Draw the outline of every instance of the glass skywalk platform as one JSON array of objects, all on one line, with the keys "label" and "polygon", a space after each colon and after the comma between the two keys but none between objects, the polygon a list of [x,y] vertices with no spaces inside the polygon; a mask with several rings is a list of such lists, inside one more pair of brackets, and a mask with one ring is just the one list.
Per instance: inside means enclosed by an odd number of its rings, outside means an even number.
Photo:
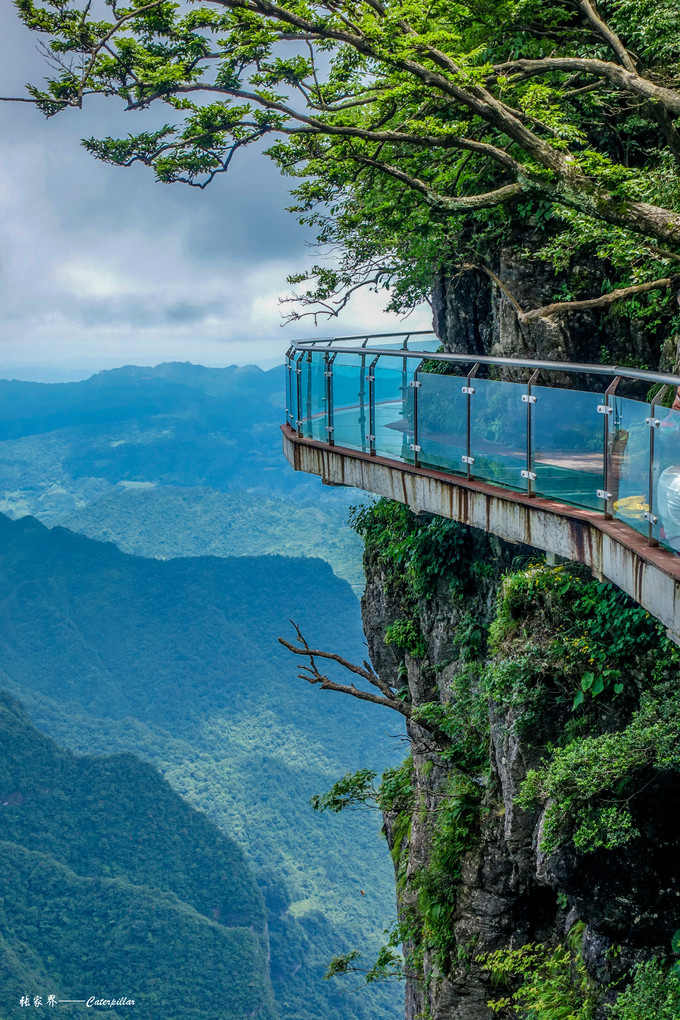
[{"label": "glass skywalk platform", "polygon": [[441,352],[438,339],[431,332],[298,342],[287,353],[287,424],[301,437],[362,454],[491,484],[510,491],[600,513],[608,519],[618,519],[654,544],[680,553],[680,411],[669,407],[680,384],[680,377],[615,366],[564,364]]}]

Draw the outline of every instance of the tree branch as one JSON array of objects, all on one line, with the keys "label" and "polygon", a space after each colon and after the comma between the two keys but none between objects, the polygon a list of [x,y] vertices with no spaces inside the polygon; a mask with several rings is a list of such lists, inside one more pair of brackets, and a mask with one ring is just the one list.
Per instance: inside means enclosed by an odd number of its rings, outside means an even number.
[{"label": "tree branch", "polygon": [[606,41],[618,58],[623,66],[629,71],[636,73],[636,67],[630,55],[620,39],[609,27],[600,16],[593,3],[588,0],[579,0],[579,6],[595,29],[600,36]]},{"label": "tree branch", "polygon": [[520,320],[525,314],[513,294],[498,276],[490,269],[487,266],[474,264],[464,264],[461,268],[464,270],[476,269],[486,274],[498,287],[506,297],[517,313]]},{"label": "tree branch", "polygon": [[[213,85],[197,84],[176,87],[173,94],[208,93],[212,92],[253,103],[271,111],[280,113],[301,124],[305,125],[315,134],[356,138],[366,141],[396,144],[408,144],[426,148],[441,148],[474,152],[492,159],[507,169],[517,172],[523,171],[523,166],[503,149],[491,144],[451,134],[435,135],[410,133],[394,130],[383,131],[349,125],[340,125],[326,122],[279,102],[265,99],[256,93]],[[161,98],[160,94],[128,105],[127,110],[143,108],[156,98]],[[293,129],[278,127],[271,129],[287,134],[302,133]]]},{"label": "tree branch", "polygon": [[461,272],[475,270],[485,273],[501,291],[515,310],[518,320],[523,323],[575,311],[582,311],[594,308],[606,308],[618,301],[641,294],[674,286],[680,287],[680,275],[659,279],[642,284],[617,289],[596,298],[552,303],[544,306],[524,311],[513,294],[504,282],[488,267],[481,264],[466,263],[460,266]]},{"label": "tree branch", "polygon": [[[361,667],[337,654],[316,649],[312,649],[302,635],[298,626],[294,622],[290,621],[295,630],[299,645],[295,645],[279,637],[279,643],[295,654],[309,659],[309,666],[302,667],[303,671],[297,675],[313,685],[319,684],[322,689],[337,691],[359,699],[393,709],[409,720],[413,714],[412,706],[398,698],[390,686],[381,680],[366,660]],[[345,669],[366,680],[381,692],[380,696],[358,688],[353,684],[347,685],[337,683],[320,672],[315,659],[322,659],[336,662]]]},{"label": "tree branch", "polygon": [[528,77],[555,72],[579,72],[605,79],[625,92],[633,94],[648,101],[659,103],[675,116],[680,115],[680,92],[656,84],[637,73],[612,62],[593,58],[571,57],[548,57],[537,59],[522,58],[494,65],[494,71],[500,74],[511,74],[519,72],[519,77]]},{"label": "tree branch", "polygon": [[312,317],[316,326],[320,316],[325,316],[329,319],[338,317],[356,291],[372,285],[376,287],[384,281],[389,280],[394,271],[394,269],[384,268],[379,270],[373,275],[351,286],[342,288],[342,296],[335,299],[339,289],[330,294],[326,300],[307,295],[294,295],[279,299],[279,304],[304,303],[313,303],[317,306],[317,310],[302,312],[292,310],[285,315],[285,323],[297,322],[306,317]]},{"label": "tree branch", "polygon": [[525,312],[518,312],[518,319],[524,323],[540,318],[547,318],[551,316],[567,312],[588,310],[594,308],[606,308],[618,301],[638,295],[680,284],[680,276],[662,278],[642,284],[614,290],[597,298],[555,303]]},{"label": "tree branch", "polygon": [[395,166],[366,157],[357,155],[353,157],[358,163],[371,166],[396,179],[423,195],[428,205],[433,208],[451,212],[462,212],[496,206],[520,196],[528,190],[526,186],[517,182],[511,183],[493,191],[478,195],[457,197],[440,195],[436,192],[425,182],[406,173]]}]

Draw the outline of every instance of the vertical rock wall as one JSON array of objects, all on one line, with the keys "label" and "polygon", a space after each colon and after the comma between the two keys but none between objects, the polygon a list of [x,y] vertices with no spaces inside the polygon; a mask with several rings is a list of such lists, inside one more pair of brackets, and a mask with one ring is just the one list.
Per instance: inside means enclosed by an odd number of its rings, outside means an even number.
[{"label": "vertical rock wall", "polygon": [[[526,811],[517,805],[517,797],[530,769],[538,767],[550,746],[560,741],[572,717],[571,696],[565,699],[560,678],[545,675],[540,702],[485,698],[488,765],[470,778],[479,786],[479,807],[447,889],[440,886],[438,895],[452,904],[448,921],[450,939],[443,955],[433,944],[441,934],[422,939],[429,922],[423,911],[424,884],[432,859],[445,803],[460,764],[433,732],[416,722],[408,725],[412,752],[412,797],[407,806],[385,812],[385,829],[395,865],[400,917],[406,921],[406,945],[410,973],[406,989],[406,1020],[490,1020],[495,1015],[487,1003],[508,991],[493,983],[488,969],[476,957],[501,949],[539,943],[549,946],[565,945],[576,933],[578,954],[600,999],[594,1015],[605,1020],[605,1004],[616,996],[616,984],[639,961],[668,955],[673,931],[680,926],[680,856],[680,823],[669,776],[649,776],[649,790],[634,804],[642,836],[618,850],[581,854],[570,840],[550,854],[540,848],[547,803]],[[461,676],[474,687],[476,670],[488,662],[487,629],[496,615],[502,574],[530,560],[532,551],[506,545],[493,537],[470,531],[462,589],[455,564],[434,579],[431,593],[418,601],[415,613],[426,654],[415,656],[385,641],[388,627],[405,616],[404,578],[367,551],[367,585],[362,605],[364,626],[372,662],[382,678],[398,689],[405,678],[412,705],[449,705],[461,692]],[[539,598],[504,651],[510,665],[549,647],[561,624]],[[625,699],[608,707],[598,725],[616,731],[627,724],[632,706]]]},{"label": "vertical rock wall", "polygon": [[[607,311],[581,311],[521,323],[510,301],[485,273],[479,270],[460,271],[454,266],[441,266],[436,274],[432,293],[434,330],[451,352],[578,362],[621,364],[670,371],[678,366],[678,337],[674,335],[670,320],[650,326],[615,306]],[[526,252],[538,246],[539,239],[530,232],[516,231],[510,244],[500,246],[490,262],[496,275],[505,285],[523,310],[539,307],[554,301],[562,288],[568,293],[600,294],[602,290],[603,265],[597,261],[574,268],[567,274],[556,274],[550,267],[529,258]]]}]

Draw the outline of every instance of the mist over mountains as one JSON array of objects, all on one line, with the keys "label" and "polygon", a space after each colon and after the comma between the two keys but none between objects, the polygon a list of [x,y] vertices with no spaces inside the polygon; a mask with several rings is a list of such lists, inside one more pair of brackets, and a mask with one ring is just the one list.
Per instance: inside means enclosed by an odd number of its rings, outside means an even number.
[{"label": "mist over mountains", "polygon": [[[349,770],[398,764],[402,754],[400,725],[386,711],[322,692],[295,678],[296,664],[277,642],[295,620],[313,641],[361,660],[365,654],[356,595],[324,560],[295,556],[329,532],[350,535],[348,545],[326,543],[326,551],[357,573],[354,537],[344,526],[348,495],[322,489],[314,479],[298,480],[279,454],[280,372],[205,370],[192,366],[159,366],[157,370],[125,369],[80,383],[42,386],[13,382],[3,411],[0,471],[3,506],[16,520],[0,515],[0,686],[22,702],[33,723],[64,747],[88,757],[113,754],[140,755],[160,771],[173,788],[243,851],[265,903],[269,962],[259,979],[259,1015],[287,1020],[385,1020],[398,1015],[399,990],[376,987],[357,995],[321,978],[332,955],[355,948],[371,956],[394,915],[391,863],[373,813],[330,818],[314,814],[307,801]],[[56,525],[60,517],[77,514],[87,527],[134,547],[138,556]],[[49,850],[59,876],[46,884],[53,890],[91,878],[67,861],[61,850]],[[26,837],[10,852],[20,887],[27,853],[38,852]],[[242,555],[193,555],[198,548],[214,550],[216,541]],[[183,846],[180,826],[176,853],[192,857],[191,839]],[[148,764],[130,771],[144,785]],[[225,1020],[241,1016],[226,1009],[210,1015]],[[37,507],[49,528],[24,512]],[[77,782],[66,795],[78,802]],[[207,954],[208,973],[218,957]]]},{"label": "mist over mountains", "polygon": [[[0,381],[0,511],[12,517],[30,513],[49,525],[59,523],[92,537],[115,541],[125,551],[147,556],[228,555],[275,553],[324,556],[335,571],[359,588],[362,582],[359,539],[345,526],[348,506],[359,499],[356,492],[324,489],[316,480],[294,472],[281,455],[280,426],[285,417],[283,369],[262,370],[257,367],[213,369],[181,362],[148,368],[128,367],[100,373],[83,382],[52,384]],[[243,526],[233,527],[239,518],[247,518]]]}]

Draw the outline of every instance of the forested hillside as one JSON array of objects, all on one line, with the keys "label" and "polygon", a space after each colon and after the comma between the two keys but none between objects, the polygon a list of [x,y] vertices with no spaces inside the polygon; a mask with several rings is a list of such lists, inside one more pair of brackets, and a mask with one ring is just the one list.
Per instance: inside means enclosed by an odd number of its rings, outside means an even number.
[{"label": "forested hillside", "polygon": [[[151,767],[129,753],[100,758],[77,758],[34,729],[22,707],[6,693],[0,693],[0,865],[3,877],[0,910],[0,1002],[3,1019],[25,1014],[20,999],[41,997],[45,1009],[51,994],[58,1000],[133,998],[135,1015],[162,1016],[171,1020],[277,1020],[268,970],[265,904],[243,852],[201,813],[189,807]],[[83,1004],[58,1003],[59,1016],[82,1016]],[[129,1015],[130,1009],[106,1010],[113,1017]]]},{"label": "forested hillside", "polygon": [[339,950],[375,946],[394,911],[387,848],[379,838],[377,814],[330,820],[313,812],[307,801],[345,772],[368,762],[380,768],[400,760],[400,728],[378,708],[367,713],[360,705],[340,703],[295,678],[296,665],[276,640],[290,631],[290,617],[323,646],[348,648],[359,658],[365,654],[354,594],[322,561],[277,557],[189,558],[162,562],[123,554],[114,545],[97,543],[61,528],[48,529],[29,516],[14,522],[0,516],[0,574],[4,594],[0,610],[0,685],[23,700],[36,724],[70,748],[90,755],[130,749],[155,762],[174,788],[245,848],[255,867],[269,907],[272,981],[281,1015],[292,1020],[317,1020],[321,1014],[337,1020],[373,1020],[394,1016],[394,989],[383,989],[349,997],[335,985],[320,980],[331,956]]},{"label": "forested hillside", "polygon": [[265,372],[256,367],[215,369],[184,363],[169,363],[146,369],[134,366],[102,372],[80,383],[45,384],[0,380],[0,511],[14,517],[32,513],[48,525],[61,524],[95,538],[114,541],[125,551],[147,556],[246,555],[251,554],[322,555],[339,574],[358,587],[362,584],[359,541],[345,526],[349,502],[356,501],[356,493],[325,489],[305,475],[296,475],[281,456],[280,424],[284,419],[284,382],[282,368]]}]

